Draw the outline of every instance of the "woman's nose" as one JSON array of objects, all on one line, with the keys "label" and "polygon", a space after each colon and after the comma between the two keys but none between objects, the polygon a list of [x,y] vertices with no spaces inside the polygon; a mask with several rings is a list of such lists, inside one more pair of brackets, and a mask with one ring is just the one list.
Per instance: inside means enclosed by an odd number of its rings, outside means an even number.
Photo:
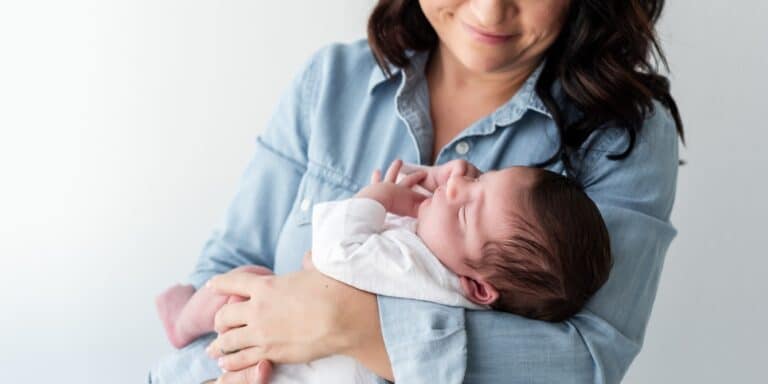
[{"label": "woman's nose", "polygon": [[509,7],[515,7],[511,4],[508,4],[508,0],[471,0],[469,4],[473,14],[478,21],[484,27],[490,27],[502,24],[505,20],[507,12]]}]

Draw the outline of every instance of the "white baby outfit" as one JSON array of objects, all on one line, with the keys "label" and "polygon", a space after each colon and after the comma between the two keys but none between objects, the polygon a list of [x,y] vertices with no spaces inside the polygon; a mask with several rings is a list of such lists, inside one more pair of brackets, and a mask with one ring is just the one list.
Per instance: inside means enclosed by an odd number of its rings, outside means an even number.
[{"label": "white baby outfit", "polygon": [[[312,262],[321,273],[362,290],[377,294],[429,301],[447,305],[476,309],[486,309],[473,303],[464,297],[457,275],[443,266],[416,234],[417,219],[389,214],[379,202],[365,198],[350,199],[316,204],[313,209],[312,224]],[[332,356],[305,364],[295,364],[277,365],[270,382],[276,384],[311,383],[365,384],[378,382],[376,377],[353,359],[342,356]]]}]

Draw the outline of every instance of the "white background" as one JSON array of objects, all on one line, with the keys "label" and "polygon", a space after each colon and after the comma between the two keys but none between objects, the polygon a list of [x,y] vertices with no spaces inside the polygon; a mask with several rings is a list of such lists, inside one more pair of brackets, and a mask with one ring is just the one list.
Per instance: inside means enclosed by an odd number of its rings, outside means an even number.
[{"label": "white background", "polygon": [[[0,330],[0,376],[5,382],[142,383],[148,367],[170,350],[154,312],[153,297],[166,286],[187,276],[211,230],[221,219],[258,135],[283,88],[311,53],[329,42],[362,39],[372,0],[279,1],[132,0],[0,1],[0,262]],[[768,188],[765,120],[768,58],[768,33],[762,23],[768,14],[768,3],[759,0],[725,1],[670,0],[659,30],[672,67],[673,92],[681,108],[688,138],[673,219],[680,232],[670,249],[644,347],[626,377],[626,383],[755,383],[764,381],[764,366],[768,361],[766,327],[768,316],[765,244]]]}]

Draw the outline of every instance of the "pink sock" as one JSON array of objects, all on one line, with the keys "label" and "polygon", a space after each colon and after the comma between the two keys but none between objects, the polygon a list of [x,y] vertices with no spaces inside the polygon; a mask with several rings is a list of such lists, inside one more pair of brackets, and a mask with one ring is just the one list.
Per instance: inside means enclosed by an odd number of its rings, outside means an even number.
[{"label": "pink sock", "polygon": [[[205,286],[196,291],[192,285],[176,285],[171,287],[157,297],[156,304],[158,312],[167,336],[172,345],[177,348],[182,348],[201,336],[214,331],[214,320],[216,312],[227,302],[243,301],[245,298],[233,297],[217,294]],[[261,275],[272,274],[269,269],[263,267],[248,265],[236,269]]]},{"label": "pink sock", "polygon": [[204,287],[196,292],[192,285],[175,285],[163,292],[156,300],[156,305],[167,336],[171,344],[177,348],[182,348],[200,336],[213,331],[215,313],[226,303],[228,296],[214,294],[211,290]]}]

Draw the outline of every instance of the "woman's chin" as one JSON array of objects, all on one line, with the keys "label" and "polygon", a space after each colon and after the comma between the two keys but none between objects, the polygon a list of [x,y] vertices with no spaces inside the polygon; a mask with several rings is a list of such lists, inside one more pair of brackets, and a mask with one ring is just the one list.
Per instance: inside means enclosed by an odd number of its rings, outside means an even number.
[{"label": "woman's chin", "polygon": [[518,48],[512,43],[503,44],[498,46],[490,46],[469,39],[453,44],[442,52],[452,58],[449,60],[455,62],[463,67],[467,71],[474,74],[485,74],[503,72],[519,61]]},{"label": "woman's chin", "polygon": [[479,50],[467,49],[461,60],[462,64],[471,72],[481,74],[498,73],[508,71],[513,67],[517,60],[513,57],[509,57],[509,52],[499,52],[495,54],[490,52],[482,52],[486,50]]}]

